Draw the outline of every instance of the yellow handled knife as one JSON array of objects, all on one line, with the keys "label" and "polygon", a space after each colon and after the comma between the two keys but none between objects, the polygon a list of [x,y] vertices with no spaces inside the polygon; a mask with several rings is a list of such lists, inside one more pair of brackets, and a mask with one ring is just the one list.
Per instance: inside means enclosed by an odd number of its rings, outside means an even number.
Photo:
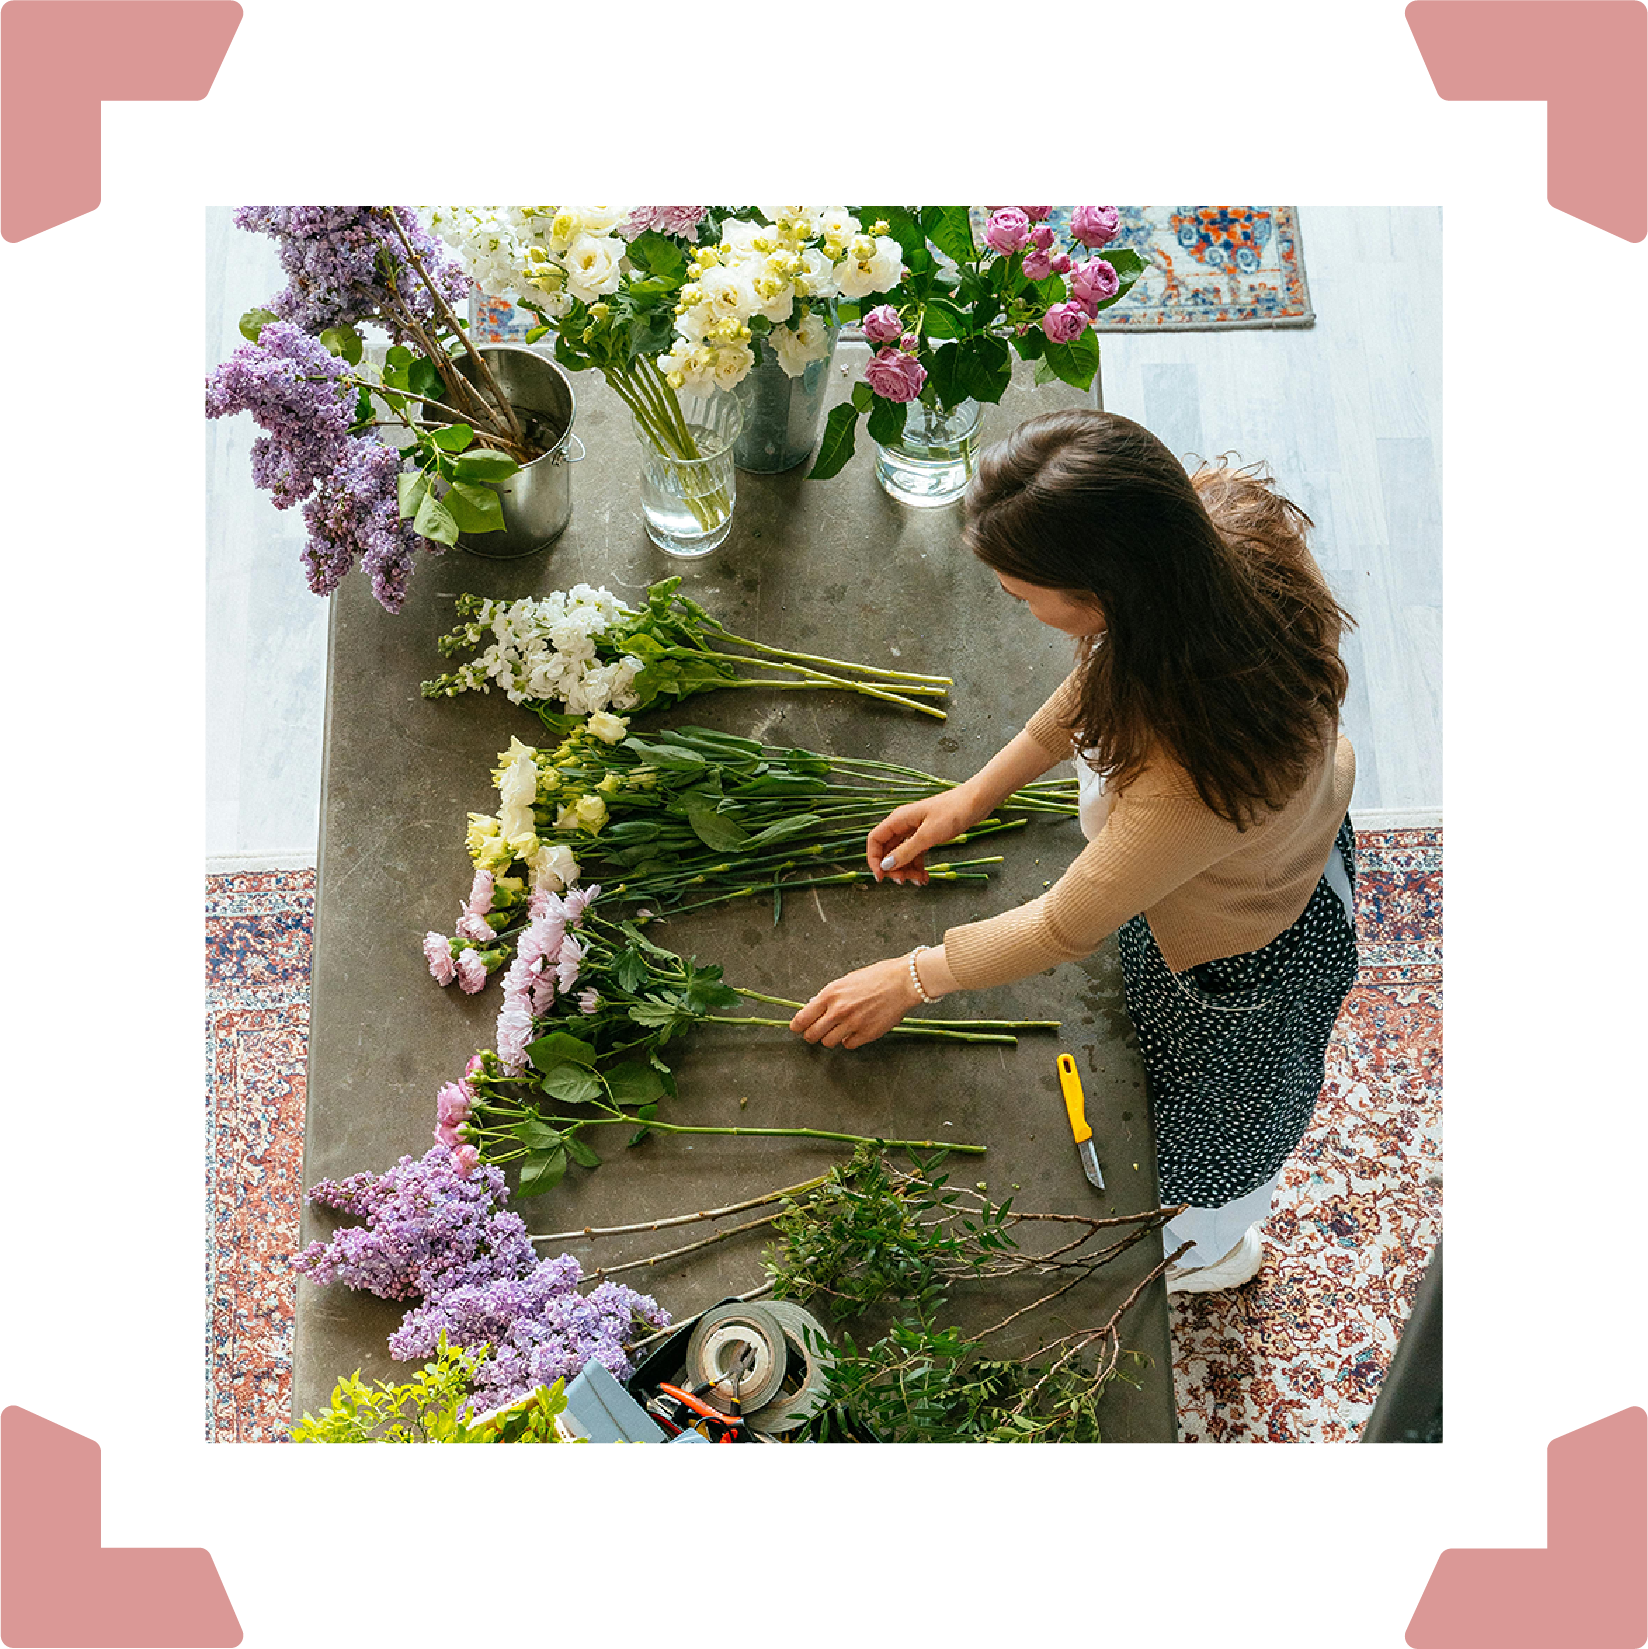
[{"label": "yellow handled knife", "polygon": [[1104,1184],[1092,1138],[1092,1131],[1086,1120],[1083,1090],[1074,1057],[1062,1053],[1056,1060],[1060,1084],[1073,1135],[1086,1177],[1095,1188],[1103,1190]]}]

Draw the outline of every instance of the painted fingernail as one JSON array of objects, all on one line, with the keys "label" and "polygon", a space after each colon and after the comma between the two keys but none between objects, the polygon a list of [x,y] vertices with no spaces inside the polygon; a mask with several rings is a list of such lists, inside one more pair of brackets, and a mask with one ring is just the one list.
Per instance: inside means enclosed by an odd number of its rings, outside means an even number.
[{"label": "painted fingernail", "polygon": [[881,869],[884,871],[894,869],[896,861],[896,853],[889,853],[881,862]]}]

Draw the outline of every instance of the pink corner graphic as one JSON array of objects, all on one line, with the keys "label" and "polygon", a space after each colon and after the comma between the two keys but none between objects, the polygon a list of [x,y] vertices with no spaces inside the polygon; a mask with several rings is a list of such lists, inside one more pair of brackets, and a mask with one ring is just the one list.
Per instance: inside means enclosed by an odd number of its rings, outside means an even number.
[{"label": "pink corner graphic", "polygon": [[1548,1545],[1537,1549],[1449,1549],[1441,1554],[1407,1631],[1406,1642],[1417,1649],[1640,1649],[1648,1639],[1648,1413],[1636,1406],[1551,1441],[1547,1456]]},{"label": "pink corner graphic", "polygon": [[101,1544],[100,1449],[98,1443],[13,1405],[0,1413],[0,1642],[13,1649],[230,1649],[244,1637],[210,1554],[203,1548],[104,1548]]},{"label": "pink corner graphic", "polygon": [[237,0],[8,0],[0,9],[0,237],[18,242],[97,208],[101,199],[101,106],[104,101],[198,100],[206,97],[243,15]]},{"label": "pink corner graphic", "polygon": [[1412,0],[1404,12],[1439,97],[1451,101],[1544,101],[1547,105],[1547,195],[1550,205],[1629,241],[1648,238],[1648,10],[1640,0]]}]

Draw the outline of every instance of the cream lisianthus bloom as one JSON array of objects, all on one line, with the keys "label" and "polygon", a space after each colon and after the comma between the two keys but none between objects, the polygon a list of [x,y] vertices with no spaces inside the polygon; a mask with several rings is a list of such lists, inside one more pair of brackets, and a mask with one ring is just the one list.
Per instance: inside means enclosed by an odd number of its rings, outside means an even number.
[{"label": "cream lisianthus bloom", "polygon": [[546,888],[551,892],[559,893],[576,881],[580,874],[580,868],[570,848],[560,844],[552,846],[541,846],[528,862],[532,891],[536,892]]},{"label": "cream lisianthus bloom", "polygon": [[585,234],[575,240],[567,250],[563,260],[567,275],[567,289],[572,297],[587,304],[617,291],[621,281],[620,263],[625,251],[622,241],[615,238],[603,238]]},{"label": "cream lisianthus bloom", "polygon": [[713,371],[714,386],[723,391],[732,389],[746,377],[755,364],[755,357],[748,344],[737,342],[722,345],[717,351]]},{"label": "cream lisianthus bloom", "polygon": [[627,735],[627,721],[623,718],[603,710],[591,714],[586,725],[594,736],[611,745],[616,744]]}]

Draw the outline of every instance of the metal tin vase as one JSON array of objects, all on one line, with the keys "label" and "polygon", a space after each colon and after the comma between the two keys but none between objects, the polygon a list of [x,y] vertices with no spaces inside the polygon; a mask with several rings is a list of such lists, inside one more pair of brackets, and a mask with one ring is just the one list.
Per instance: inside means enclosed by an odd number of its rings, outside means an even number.
[{"label": "metal tin vase", "polygon": [[770,343],[763,337],[756,346],[756,364],[738,388],[744,408],[743,429],[734,448],[734,462],[738,469],[754,473],[776,473],[790,469],[808,460],[816,446],[822,425],[828,373],[840,328],[835,322],[828,329],[828,348],[825,357],[809,362],[795,378],[786,373]]}]

